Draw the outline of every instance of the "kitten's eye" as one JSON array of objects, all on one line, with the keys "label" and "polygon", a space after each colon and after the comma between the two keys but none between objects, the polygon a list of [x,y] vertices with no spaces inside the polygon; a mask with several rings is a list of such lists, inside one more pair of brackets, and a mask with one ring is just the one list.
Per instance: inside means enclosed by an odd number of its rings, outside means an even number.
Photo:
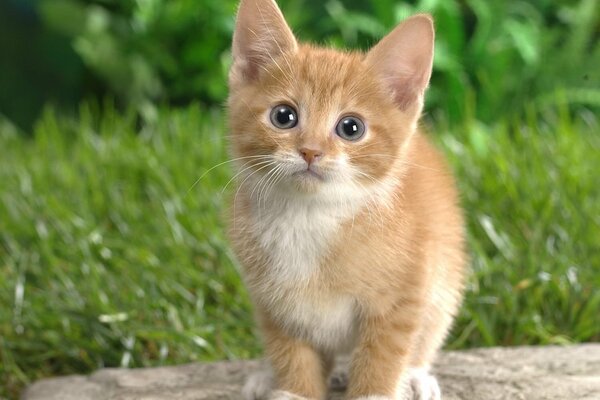
[{"label": "kitten's eye", "polygon": [[365,131],[365,125],[361,120],[356,117],[349,116],[341,119],[338,123],[336,127],[336,134],[342,138],[351,141],[355,141],[359,139],[364,135]]},{"label": "kitten's eye", "polygon": [[286,105],[278,105],[273,108],[270,114],[270,119],[272,124],[278,128],[283,129],[290,129],[296,126],[298,122],[297,112],[290,106]]}]

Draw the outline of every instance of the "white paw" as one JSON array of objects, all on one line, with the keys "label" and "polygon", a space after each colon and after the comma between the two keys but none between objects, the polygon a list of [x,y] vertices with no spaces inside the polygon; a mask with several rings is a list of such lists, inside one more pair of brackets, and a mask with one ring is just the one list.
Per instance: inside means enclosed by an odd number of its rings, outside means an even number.
[{"label": "white paw", "polygon": [[413,400],[441,400],[441,392],[437,380],[433,375],[429,374],[428,370],[424,368],[415,368],[410,371],[409,383],[413,393]]},{"label": "white paw", "polygon": [[277,390],[272,392],[268,400],[309,400],[307,398],[293,394],[289,392]]},{"label": "white paw", "polygon": [[259,371],[249,376],[242,389],[242,398],[245,400],[266,400],[271,392],[273,385],[273,376],[271,371]]},{"label": "white paw", "polygon": [[364,397],[365,396],[354,399],[355,400],[394,400],[390,398],[385,396],[368,396]]}]

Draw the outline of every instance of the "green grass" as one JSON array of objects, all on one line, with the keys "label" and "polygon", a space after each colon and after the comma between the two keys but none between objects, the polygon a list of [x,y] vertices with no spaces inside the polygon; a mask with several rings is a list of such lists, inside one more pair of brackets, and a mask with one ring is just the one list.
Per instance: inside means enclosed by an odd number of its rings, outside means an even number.
[{"label": "green grass", "polygon": [[[161,112],[155,123],[139,127],[134,114],[120,114],[108,108],[101,115],[83,106],[77,119],[58,118],[48,111],[28,137],[0,124],[0,397],[15,398],[24,384],[44,376],[87,372],[106,365],[135,367],[258,355],[261,347],[254,335],[250,305],[223,233],[222,210],[226,196],[220,191],[232,174],[227,165],[216,168],[194,185],[203,172],[226,159],[222,113],[191,108]],[[436,126],[435,136],[448,155],[458,175],[468,221],[472,268],[466,301],[448,345],[452,348],[476,346],[600,341],[600,196],[600,129],[596,115],[584,112],[574,119],[561,109],[531,114],[529,119],[488,127],[469,120],[462,126]]]}]

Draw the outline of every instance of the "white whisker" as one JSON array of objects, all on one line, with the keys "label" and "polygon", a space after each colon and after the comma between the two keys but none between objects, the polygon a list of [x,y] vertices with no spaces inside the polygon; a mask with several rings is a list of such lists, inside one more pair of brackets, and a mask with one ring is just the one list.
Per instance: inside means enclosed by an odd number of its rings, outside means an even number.
[{"label": "white whisker", "polygon": [[223,193],[231,182],[237,178],[238,176],[242,174],[249,169],[266,164],[272,161],[273,160],[264,160],[266,161],[261,161],[249,166],[245,168],[243,167],[247,165],[247,164],[252,162],[253,161],[249,161],[243,164],[240,168],[241,170],[234,175],[226,184],[221,191],[221,193]]},{"label": "white whisker", "polygon": [[279,176],[281,171],[283,168],[281,164],[276,166],[272,175],[267,181],[258,195],[259,199],[265,199],[265,204],[266,202],[266,196],[267,198],[269,192],[273,186],[276,182],[277,177]]},{"label": "white whisker", "polygon": [[209,173],[218,167],[229,163],[246,159],[253,159],[265,157],[269,157],[265,155],[256,155],[254,156],[250,156],[240,157],[225,161],[217,164],[210,168],[201,175],[191,186],[186,193],[186,196],[190,193],[197,184]]},{"label": "white whisker", "polygon": [[384,154],[368,154],[364,155],[354,156],[353,159],[358,159],[370,157],[376,157],[387,158],[395,160],[400,160],[401,164],[429,170],[431,171],[440,172],[442,172],[437,169],[414,163],[411,162],[405,159],[404,157]]},{"label": "white whisker", "polygon": [[247,180],[255,174],[275,163],[274,160],[273,162],[266,165],[262,166],[248,175],[241,183],[238,187],[238,188],[234,196],[233,205],[234,203],[234,211],[233,216],[235,221],[236,211],[237,198],[238,196],[240,191]]}]

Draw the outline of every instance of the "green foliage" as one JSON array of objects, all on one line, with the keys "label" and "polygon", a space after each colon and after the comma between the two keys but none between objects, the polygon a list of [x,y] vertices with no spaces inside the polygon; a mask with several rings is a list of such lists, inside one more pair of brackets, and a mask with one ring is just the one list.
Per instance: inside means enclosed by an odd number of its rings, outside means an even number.
[{"label": "green foliage", "polygon": [[[257,356],[261,347],[252,332],[253,322],[249,303],[223,232],[223,190],[231,176],[226,159],[222,113],[203,110],[195,105],[185,109],[159,112],[155,122],[138,124],[135,113],[120,114],[108,103],[101,117],[96,107],[82,106],[77,120],[59,118],[48,110],[29,138],[0,123],[0,305],[0,396],[15,397],[24,383],[43,376],[87,372],[103,366],[149,366],[201,360]],[[459,179],[467,217],[472,265],[466,300],[448,347],[560,343],[600,340],[600,275],[596,272],[600,261],[600,189],[596,179],[600,156],[600,128],[597,116],[586,111],[573,121],[564,106],[548,108],[542,116],[530,111],[525,120],[504,121],[493,128],[471,119],[457,125],[436,124],[434,136],[449,156]]]},{"label": "green foliage", "polygon": [[[328,37],[336,42],[366,48],[377,40],[400,21],[419,12],[430,12],[435,18],[437,35],[434,73],[428,97],[429,106],[436,112],[441,112],[453,122],[461,121],[472,113],[481,121],[494,122],[498,115],[523,115],[525,109],[533,103],[538,107],[546,106],[557,89],[565,90],[570,105],[600,107],[600,7],[595,0],[547,2],[540,1],[424,0],[413,2],[398,2],[394,0],[375,0],[367,2],[370,8],[359,13],[347,11],[355,2],[344,2],[331,0],[325,4],[342,37],[335,34]],[[464,102],[470,96],[472,104]]]},{"label": "green foliage", "polygon": [[590,125],[572,120],[564,104],[558,111],[549,111],[540,119],[530,108],[526,121],[504,122],[493,130],[473,121],[446,129],[440,139],[455,168],[468,220],[469,243],[472,256],[472,273],[467,300],[449,345],[453,348],[533,343],[538,344],[562,344],[600,339],[600,276],[597,271],[600,260],[600,205],[597,201],[600,191],[594,177],[600,161],[600,129],[597,116],[585,113],[584,117]]},{"label": "green foliage", "polygon": [[196,0],[125,0],[45,0],[40,3],[39,12],[47,25],[71,38],[73,46],[86,65],[92,70],[107,84],[110,91],[126,103],[132,104],[146,110],[152,106],[151,101],[158,100],[176,104],[194,99],[209,103],[220,102],[225,96],[225,82],[228,50],[235,12],[235,1],[205,1],[201,4]]},{"label": "green foliage", "polygon": [[[337,46],[366,49],[403,19],[417,12],[428,12],[434,15],[437,27],[437,47],[432,85],[428,99],[431,110],[441,112],[454,122],[460,121],[470,112],[482,121],[493,122],[498,114],[522,115],[528,104],[543,108],[557,89],[564,90],[571,105],[600,107],[600,6],[596,0],[551,1],[422,0],[407,2],[392,0],[346,1],[280,0],[284,12],[301,39],[322,42]],[[73,46],[88,67],[100,77],[117,97],[149,113],[155,100],[178,104],[199,100],[207,104],[220,104],[226,96],[226,71],[230,61],[229,46],[237,0],[203,1],[201,6],[197,0],[44,0],[38,7],[46,24],[72,38]],[[465,103],[464,98],[471,98],[471,104]]]}]

